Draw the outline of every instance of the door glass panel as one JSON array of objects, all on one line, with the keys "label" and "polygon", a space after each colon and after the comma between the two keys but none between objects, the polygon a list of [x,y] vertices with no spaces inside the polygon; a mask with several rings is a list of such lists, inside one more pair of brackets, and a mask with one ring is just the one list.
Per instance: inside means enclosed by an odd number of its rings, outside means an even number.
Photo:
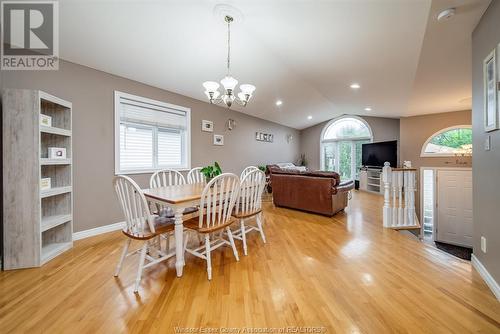
[{"label": "door glass panel", "polygon": [[329,171],[334,171],[335,169],[335,143],[326,143],[328,144],[324,144],[324,170]]},{"label": "door glass panel", "polygon": [[353,179],[351,174],[352,170],[352,142],[350,141],[341,141],[338,143],[339,147],[338,149],[339,155],[339,172],[341,180]]}]

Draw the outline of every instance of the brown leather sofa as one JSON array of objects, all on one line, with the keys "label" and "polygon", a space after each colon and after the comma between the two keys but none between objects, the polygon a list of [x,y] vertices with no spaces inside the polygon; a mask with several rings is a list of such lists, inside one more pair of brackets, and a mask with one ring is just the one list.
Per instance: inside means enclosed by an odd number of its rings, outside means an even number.
[{"label": "brown leather sofa", "polygon": [[348,203],[349,191],[354,188],[354,182],[350,180],[341,183],[339,173],[321,171],[313,172],[307,171],[303,172],[285,169],[282,169],[274,165],[269,165],[268,169],[270,177],[270,184],[272,188],[273,201],[276,206],[285,207],[316,213],[329,216],[333,216],[338,212],[344,210]]}]

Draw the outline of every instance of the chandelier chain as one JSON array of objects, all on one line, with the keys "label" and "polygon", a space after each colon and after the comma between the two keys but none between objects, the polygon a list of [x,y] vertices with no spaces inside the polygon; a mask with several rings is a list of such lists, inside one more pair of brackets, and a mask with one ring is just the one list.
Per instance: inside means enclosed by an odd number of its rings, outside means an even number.
[{"label": "chandelier chain", "polygon": [[229,76],[230,74],[230,27],[231,19],[227,19],[228,29],[228,34],[227,41],[228,47],[227,64],[227,71]]}]

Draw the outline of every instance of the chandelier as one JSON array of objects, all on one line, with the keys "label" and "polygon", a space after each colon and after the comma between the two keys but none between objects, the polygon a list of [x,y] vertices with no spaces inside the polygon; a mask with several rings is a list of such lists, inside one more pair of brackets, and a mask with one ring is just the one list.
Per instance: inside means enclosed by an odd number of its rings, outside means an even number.
[{"label": "chandelier", "polygon": [[225,104],[229,109],[234,102],[245,107],[255,90],[255,86],[248,84],[243,84],[239,87],[241,91],[235,97],[235,88],[238,83],[236,79],[231,76],[230,71],[230,25],[233,20],[233,16],[226,15],[224,19],[227,24],[228,31],[227,38],[227,74],[220,82],[223,87],[223,95],[219,91],[219,83],[212,81],[207,81],[203,83],[205,90],[205,92],[211,104]]}]

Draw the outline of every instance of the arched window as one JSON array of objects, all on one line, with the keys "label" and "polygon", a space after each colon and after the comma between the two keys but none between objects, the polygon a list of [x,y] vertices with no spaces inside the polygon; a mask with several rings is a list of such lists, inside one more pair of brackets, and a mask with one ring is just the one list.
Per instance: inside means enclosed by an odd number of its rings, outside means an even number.
[{"label": "arched window", "polygon": [[344,116],[328,122],[321,133],[320,149],[321,170],[334,171],[338,172],[343,180],[348,179],[357,179],[361,165],[361,148],[362,144],[371,142],[373,138],[371,129],[367,123],[361,118],[354,116]]},{"label": "arched window", "polygon": [[460,125],[443,129],[429,137],[422,147],[421,154],[422,157],[450,157],[458,155],[472,155],[472,130],[470,125]]}]

